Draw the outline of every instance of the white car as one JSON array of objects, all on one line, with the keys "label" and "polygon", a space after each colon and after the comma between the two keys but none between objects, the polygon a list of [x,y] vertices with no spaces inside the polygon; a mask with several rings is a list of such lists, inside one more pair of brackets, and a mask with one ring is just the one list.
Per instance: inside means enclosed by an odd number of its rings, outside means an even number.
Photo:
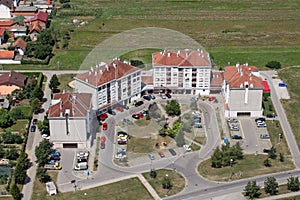
[{"label": "white car", "polygon": [[192,115],[199,116],[202,114],[198,111],[194,111],[193,113],[192,111]]},{"label": "white car", "polygon": [[115,155],[115,159],[122,159],[127,157],[127,155],[123,153],[117,153],[119,154]]},{"label": "white car", "polygon": [[192,150],[189,145],[183,145],[183,148],[188,152],[190,152]]},{"label": "white car", "polygon": [[77,152],[77,157],[80,158],[86,158],[90,155],[89,154],[88,152],[79,152],[78,154]]},{"label": "white car", "polygon": [[44,139],[50,140],[50,136],[46,134],[43,134],[42,137]]}]

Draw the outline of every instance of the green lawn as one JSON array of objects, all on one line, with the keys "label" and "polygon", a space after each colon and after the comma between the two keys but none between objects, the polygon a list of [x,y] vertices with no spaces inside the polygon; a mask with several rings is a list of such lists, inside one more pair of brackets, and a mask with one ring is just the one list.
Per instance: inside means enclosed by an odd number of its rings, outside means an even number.
[{"label": "green lawn", "polygon": [[284,162],[280,162],[278,158],[275,160],[270,159],[272,166],[270,167],[265,167],[263,163],[267,156],[268,155],[244,155],[244,159],[239,161],[231,167],[213,168],[211,166],[210,158],[199,165],[198,170],[199,174],[210,180],[219,181],[229,181],[256,176],[265,174],[272,173],[289,170],[294,169],[293,163],[290,159],[286,159]]},{"label": "green lawn", "polygon": [[[174,171],[163,169],[159,169],[161,170],[156,170],[157,174],[157,177],[155,178],[151,178],[149,172],[143,174],[143,175],[157,193],[160,197],[170,196],[178,193],[184,189],[185,185],[185,181],[183,177],[178,173]],[[167,176],[170,178],[172,187],[169,191],[169,189],[163,189],[162,184],[162,180]]]},{"label": "green lawn", "polygon": [[77,75],[75,74],[61,74],[63,75],[59,75],[57,76],[60,83],[59,87],[58,88],[61,92],[65,90],[66,91],[73,91],[73,88],[69,87],[68,85],[72,80],[73,82],[73,77]]},{"label": "green lawn", "polygon": [[138,178],[133,178],[114,183],[90,189],[71,192],[63,193],[59,193],[54,196],[48,196],[46,191],[45,184],[41,184],[37,179],[34,183],[33,193],[31,199],[40,200],[84,200],[82,199],[89,200],[98,199],[121,200],[128,200],[143,199],[147,200],[154,199],[150,195],[146,189],[141,183]]},{"label": "green lawn", "polygon": [[[17,132],[21,133],[26,132],[26,129],[28,125],[29,121],[27,120],[17,120],[16,123],[11,126],[12,127],[10,127],[6,129],[12,132]],[[0,129],[1,132],[5,130],[1,129]]]},{"label": "green lawn", "polygon": [[298,146],[300,149],[300,127],[299,123],[300,119],[299,111],[300,107],[300,86],[299,82],[300,72],[300,67],[292,67],[294,68],[283,69],[285,70],[280,70],[279,75],[279,76],[282,80],[288,84],[288,88],[289,94],[291,98],[290,100],[281,100],[282,103],[287,115],[288,120],[291,126],[293,132],[297,141]]}]

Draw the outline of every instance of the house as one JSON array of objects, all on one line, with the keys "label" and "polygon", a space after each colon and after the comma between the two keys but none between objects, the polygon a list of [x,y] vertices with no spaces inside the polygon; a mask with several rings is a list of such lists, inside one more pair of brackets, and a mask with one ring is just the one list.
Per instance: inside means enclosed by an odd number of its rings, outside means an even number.
[{"label": "house", "polygon": [[225,117],[229,117],[246,116],[254,117],[261,116],[263,112],[262,104],[263,84],[259,72],[255,66],[248,66],[248,64],[241,65],[236,63],[236,66],[231,66],[225,67],[224,77],[223,94],[225,98]]},{"label": "house", "polygon": [[49,195],[50,196],[58,194],[57,193],[57,189],[54,183],[55,182],[50,181],[52,182],[47,182],[46,185],[46,189]]},{"label": "house", "polygon": [[21,37],[19,38],[14,42],[13,46],[18,53],[18,54],[23,56],[25,53],[27,45],[27,41],[26,43]]},{"label": "house", "polygon": [[16,7],[12,12],[13,17],[18,17],[16,16],[22,15],[26,18],[29,18],[34,17],[38,10],[37,7],[33,6],[28,6],[20,5]]},{"label": "house", "polygon": [[153,73],[154,91],[163,92],[166,90],[164,89],[170,90],[174,93],[184,94],[203,95],[207,96],[210,92],[210,87],[211,73],[212,63],[210,57],[208,53],[202,50],[190,50],[166,50],[159,52],[153,53],[152,56]]},{"label": "house", "polygon": [[25,26],[16,26],[12,27],[10,31],[13,33],[13,37],[15,37],[26,36],[27,34],[27,27]]},{"label": "house", "polygon": [[141,70],[138,68],[131,65],[127,62],[123,62],[117,59],[108,64],[104,63],[98,64],[94,67],[92,67],[87,73],[80,74],[75,77],[75,87],[77,91],[82,92],[87,92],[92,94],[92,105],[94,110],[104,111],[117,104],[128,105],[126,104],[132,103],[140,98],[141,88]]},{"label": "house", "polygon": [[92,94],[84,93],[73,93],[69,92],[67,93],[60,93],[54,94],[52,101],[51,99],[50,107],[48,110],[49,127],[50,127],[51,142],[52,142],[55,148],[86,148],[90,147],[93,137],[93,131],[92,124],[97,124],[92,122],[92,120],[95,119],[91,111],[91,102]]},{"label": "house", "polygon": [[223,84],[224,82],[224,72],[222,71],[212,71],[212,77],[210,85],[211,89],[210,90],[211,93],[217,94],[221,93]]},{"label": "house", "polygon": [[13,93],[11,92],[17,89],[21,89],[23,87],[29,82],[28,77],[24,75],[14,71],[11,71],[11,72],[4,74],[0,75],[0,95],[5,95]]},{"label": "house", "polygon": [[9,4],[10,1],[8,1],[0,0],[0,19],[10,19],[11,17],[10,10],[10,6],[13,6]]},{"label": "house", "polygon": [[36,21],[35,21],[33,22],[32,22],[28,29],[28,32],[30,37],[32,41],[36,41],[38,36],[42,31],[44,29],[40,26],[40,22]]},{"label": "house", "polygon": [[36,7],[37,7],[39,11],[41,11],[46,12],[50,14],[54,7],[54,6],[53,2],[55,1],[49,0],[34,0],[26,1],[28,0],[23,0],[21,1],[20,1],[19,5],[30,6],[32,4]]},{"label": "house", "polygon": [[0,64],[19,64],[22,62],[14,60],[15,58],[15,53],[14,51],[6,50],[0,50]]},{"label": "house", "polygon": [[48,23],[48,13],[42,11],[38,11],[40,12],[36,13],[34,17],[27,19],[25,19],[26,24],[27,23],[31,23],[36,21],[39,22],[39,25],[44,28],[46,28],[46,27]]},{"label": "house", "polygon": [[4,21],[0,21],[0,28],[3,28],[7,30],[10,30],[11,26],[13,22],[13,20],[6,20]]},{"label": "house", "polygon": [[[0,94],[0,108],[5,109],[9,109],[10,106],[9,101],[6,97],[6,95],[2,96]],[[0,163],[1,165],[1,161]]]},{"label": "house", "polygon": [[5,35],[6,29],[2,28],[0,28],[0,45],[2,45],[4,43],[5,39]]}]

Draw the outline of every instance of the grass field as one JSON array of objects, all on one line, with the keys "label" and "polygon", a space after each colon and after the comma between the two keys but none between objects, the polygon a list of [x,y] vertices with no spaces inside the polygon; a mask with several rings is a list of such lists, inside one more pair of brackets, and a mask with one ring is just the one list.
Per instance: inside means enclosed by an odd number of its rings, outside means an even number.
[{"label": "grass field", "polygon": [[[58,11],[71,13],[81,10],[86,16],[62,16],[52,19],[52,27],[58,29],[62,32],[69,29],[74,29],[75,31],[71,33],[71,39],[67,50],[55,49],[55,56],[50,63],[50,66],[43,67],[49,69],[77,69],[87,54],[98,44],[116,34],[124,31],[142,27],[159,27],[177,31],[186,35],[200,44],[211,53],[214,58],[215,63],[219,66],[227,65],[228,63],[245,62],[261,67],[271,60],[278,60],[285,66],[295,65],[300,63],[300,57],[298,56],[300,52],[300,28],[299,24],[300,20],[300,4],[298,0],[290,0],[286,1],[276,0],[269,1],[253,0],[244,0],[240,1],[234,0],[203,0],[205,1],[193,0],[184,1],[172,0],[165,1],[157,0],[150,0],[138,1],[134,0],[114,1],[92,1],[94,9],[98,9],[102,15],[97,17],[90,7],[91,1],[87,0],[72,0],[70,4],[72,8],[68,10]],[[72,19],[77,19],[88,22],[87,25],[76,27],[72,24]],[[158,40],[146,48],[156,48],[161,42],[158,37]],[[36,68],[40,68],[43,66],[29,66]],[[128,44],[136,42],[128,40]],[[175,45],[177,43],[176,38],[174,38]]]},{"label": "grass field", "polygon": [[73,77],[77,74],[62,74],[57,76],[60,83],[59,87],[58,88],[61,92],[65,90],[66,91],[73,91],[73,88],[69,87],[68,85],[72,80],[73,82]]},{"label": "grass field", "polygon": [[137,178],[133,178],[114,183],[90,189],[77,191],[75,192],[59,193],[54,196],[48,196],[46,191],[45,184],[41,184],[38,180],[35,180],[34,185],[33,193],[31,199],[40,200],[80,200],[106,199],[113,200],[120,200],[118,199],[127,200],[142,199],[149,200],[153,199],[146,189]]},{"label": "grass field", "polygon": [[[183,177],[181,175],[174,171],[163,169],[159,169],[161,170],[156,170],[157,174],[157,176],[156,178],[152,178],[151,179],[149,171],[148,173],[144,173],[143,175],[147,180],[160,197],[170,196],[180,192],[185,186],[185,181]],[[162,181],[166,175],[171,179],[171,183],[172,187],[170,190],[166,189],[163,189],[162,185]]]},{"label": "grass field", "polygon": [[299,111],[300,107],[300,86],[299,82],[300,72],[300,67],[292,67],[294,68],[290,68],[283,70],[282,69],[279,73],[280,78],[285,82],[288,84],[288,88],[289,94],[291,98],[290,100],[283,100],[281,101],[286,112],[288,119],[289,122],[298,144],[299,149],[300,147],[300,127],[299,123],[300,119]]}]

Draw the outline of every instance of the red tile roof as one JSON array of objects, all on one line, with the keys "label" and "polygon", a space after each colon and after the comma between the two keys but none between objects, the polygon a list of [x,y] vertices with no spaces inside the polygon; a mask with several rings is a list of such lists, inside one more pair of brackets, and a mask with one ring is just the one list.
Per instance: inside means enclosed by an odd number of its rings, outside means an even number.
[{"label": "red tile roof", "polygon": [[0,37],[2,37],[5,33],[6,29],[2,28],[0,28]]},{"label": "red tile roof", "polygon": [[226,82],[228,82],[230,86],[230,88],[241,88],[241,84],[244,89],[244,83],[247,82],[251,89],[251,85],[253,85],[252,89],[253,88],[263,88],[262,81],[262,79],[261,78],[254,75],[253,72],[258,72],[257,68],[255,66],[239,65],[237,66],[231,66],[225,67],[225,74],[224,74]]},{"label": "red tile roof", "polygon": [[36,32],[41,33],[42,29],[42,28],[39,21],[36,21],[32,22],[32,23],[29,27],[29,33],[32,33],[35,29]]},{"label": "red tile roof", "polygon": [[153,76],[141,76],[141,80],[144,84],[149,85],[153,85]]},{"label": "red tile roof", "polygon": [[94,68],[88,72],[78,75],[75,78],[88,83],[94,86],[99,86],[111,81],[115,79],[119,79],[124,76],[131,74],[131,73],[139,71],[140,69],[131,65],[125,63],[117,60],[115,60],[110,63],[106,65],[99,66]]},{"label": "red tile roof", "polygon": [[29,19],[30,22],[37,21],[41,21],[45,23],[47,22],[48,18],[48,13],[41,11],[39,11],[34,17]]},{"label": "red tile roof", "polygon": [[[55,104],[51,106],[48,110],[48,116],[51,117],[61,117],[61,113],[63,118],[64,117],[65,117],[66,110],[69,110],[70,114],[69,113],[69,117],[86,117],[89,110],[90,109],[92,94],[88,93],[74,93],[69,92],[65,93],[60,93],[54,94],[53,100],[57,100]],[[56,101],[51,101],[54,102]]]},{"label": "red tile roof", "polygon": [[24,75],[14,71],[9,72],[11,73],[7,73],[0,76],[0,85],[15,85],[19,87],[23,87],[27,83],[28,77]]},{"label": "red tile roof", "polygon": [[224,80],[224,72],[213,71],[212,73],[211,86],[222,85]]},{"label": "red tile roof", "polygon": [[153,65],[156,66],[211,66],[211,61],[208,53],[204,51],[188,50],[182,50],[178,51],[170,50],[165,50],[167,51],[157,52],[152,54],[153,61]]},{"label": "red tile roof", "polygon": [[25,42],[21,37],[19,38],[15,41],[13,45],[14,47],[18,46],[19,47],[23,50],[25,50],[27,46],[27,42]]},{"label": "red tile roof", "polygon": [[4,50],[0,50],[0,59],[13,59],[14,57],[14,51]]},{"label": "red tile roof", "polygon": [[14,20],[9,20],[5,21],[0,21],[0,27],[7,28],[8,28],[12,25],[13,21]]}]

